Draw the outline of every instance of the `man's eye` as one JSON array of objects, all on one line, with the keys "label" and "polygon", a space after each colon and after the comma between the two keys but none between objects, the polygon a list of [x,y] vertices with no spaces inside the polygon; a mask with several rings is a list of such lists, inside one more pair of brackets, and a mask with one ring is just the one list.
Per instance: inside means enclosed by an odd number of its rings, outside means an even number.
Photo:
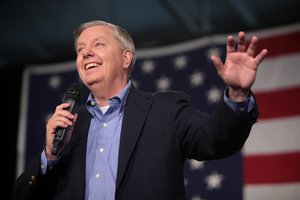
[{"label": "man's eye", "polygon": [[84,48],[78,48],[77,51],[77,53],[81,53],[83,49]]},{"label": "man's eye", "polygon": [[102,43],[97,43],[96,42],[95,47],[101,47],[105,45]]}]

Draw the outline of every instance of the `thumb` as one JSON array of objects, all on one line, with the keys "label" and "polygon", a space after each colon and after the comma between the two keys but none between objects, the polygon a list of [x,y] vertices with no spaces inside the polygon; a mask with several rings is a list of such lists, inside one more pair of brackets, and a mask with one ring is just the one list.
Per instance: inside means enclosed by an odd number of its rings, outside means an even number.
[{"label": "thumb", "polygon": [[213,55],[212,54],[211,59],[215,66],[218,72],[220,72],[222,69],[224,65],[223,64],[221,60],[218,56]]}]

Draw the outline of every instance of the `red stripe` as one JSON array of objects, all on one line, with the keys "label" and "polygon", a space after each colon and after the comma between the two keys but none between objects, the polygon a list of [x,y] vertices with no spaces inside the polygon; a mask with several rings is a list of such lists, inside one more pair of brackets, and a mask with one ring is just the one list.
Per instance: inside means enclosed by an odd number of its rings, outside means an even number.
[{"label": "red stripe", "polygon": [[248,184],[276,183],[299,182],[300,180],[300,152],[291,153],[271,155],[245,156],[244,160],[245,172],[245,183]]},{"label": "red stripe", "polygon": [[267,57],[273,57],[286,54],[295,53],[300,51],[300,30],[290,33],[282,35],[265,38],[260,39],[258,43],[258,48],[257,52],[259,52],[264,48],[268,49],[268,52]]},{"label": "red stripe", "polygon": [[256,93],[254,92],[258,105],[260,113],[260,117],[261,119],[283,117],[287,116],[300,115],[300,108],[299,104],[300,100],[300,87],[295,87],[297,88],[292,88],[273,91],[267,92]]}]

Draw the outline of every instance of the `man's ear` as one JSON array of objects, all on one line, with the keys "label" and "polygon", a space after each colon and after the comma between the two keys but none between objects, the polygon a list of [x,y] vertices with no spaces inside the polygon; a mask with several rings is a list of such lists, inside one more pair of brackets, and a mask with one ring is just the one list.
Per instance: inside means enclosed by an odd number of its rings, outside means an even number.
[{"label": "man's ear", "polygon": [[123,53],[123,67],[124,69],[128,69],[132,61],[133,55],[132,57],[132,53],[129,49],[125,49]]}]

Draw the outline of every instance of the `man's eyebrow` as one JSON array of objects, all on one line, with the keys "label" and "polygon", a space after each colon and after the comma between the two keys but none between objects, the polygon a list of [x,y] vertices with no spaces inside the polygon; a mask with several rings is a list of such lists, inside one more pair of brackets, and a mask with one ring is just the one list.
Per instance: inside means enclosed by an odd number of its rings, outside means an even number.
[{"label": "man's eyebrow", "polygon": [[[92,41],[92,43],[99,41],[105,41],[105,39],[103,38],[94,38]],[[85,45],[85,43],[83,42],[79,42],[78,41],[77,46],[81,45]]]}]

